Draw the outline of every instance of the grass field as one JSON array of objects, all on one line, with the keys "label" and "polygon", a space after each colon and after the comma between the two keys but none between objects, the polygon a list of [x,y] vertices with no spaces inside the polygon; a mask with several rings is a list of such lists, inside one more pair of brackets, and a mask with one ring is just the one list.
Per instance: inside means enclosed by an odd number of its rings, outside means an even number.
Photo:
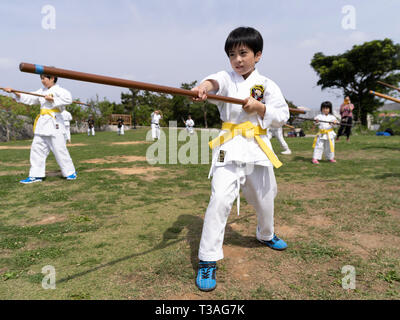
[{"label": "grass field", "polygon": [[[400,137],[353,136],[350,143],[339,141],[336,147],[336,165],[323,161],[317,166],[311,164],[312,138],[287,138],[293,154],[279,157],[285,165],[276,171],[278,194],[275,204],[275,226],[277,234],[288,243],[289,248],[281,253],[264,247],[255,240],[256,219],[254,210],[242,198],[240,217],[236,213],[236,204],[232,209],[226,230],[224,248],[225,259],[219,262],[216,291],[208,293],[199,292],[194,283],[197,265],[197,254],[204,214],[210,195],[209,164],[148,165],[145,152],[152,144],[145,142],[147,129],[128,130],[124,137],[112,132],[97,132],[93,138],[84,134],[72,135],[73,145],[69,149],[78,173],[77,181],[67,181],[63,179],[52,154],[47,159],[47,179],[41,183],[22,185],[17,181],[27,177],[29,170],[29,149],[31,141],[0,143],[0,299],[318,299],[400,299]],[[52,265],[56,272],[56,289],[42,289],[42,267]],[[355,289],[344,289],[342,268],[347,265],[355,267]],[[274,149],[279,155],[280,147],[273,138]],[[115,142],[135,142],[130,144]]]}]

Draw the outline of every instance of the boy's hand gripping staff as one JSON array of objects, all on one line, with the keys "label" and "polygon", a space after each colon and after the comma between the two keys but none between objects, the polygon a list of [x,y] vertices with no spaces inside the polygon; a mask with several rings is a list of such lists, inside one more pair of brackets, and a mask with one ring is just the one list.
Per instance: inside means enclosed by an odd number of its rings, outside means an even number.
[{"label": "boy's hand gripping staff", "polygon": [[[86,73],[75,71],[62,69],[40,65],[25,63],[21,63],[19,67],[22,72],[51,75],[64,78],[95,83],[128,88],[133,88],[142,90],[151,91],[169,94],[193,97],[197,97],[198,95],[196,91],[159,85],[116,78],[112,77]],[[208,99],[216,100],[235,104],[244,105],[245,101],[244,100],[212,94],[207,94]],[[290,113],[299,114],[305,114],[304,110],[289,108]]]}]

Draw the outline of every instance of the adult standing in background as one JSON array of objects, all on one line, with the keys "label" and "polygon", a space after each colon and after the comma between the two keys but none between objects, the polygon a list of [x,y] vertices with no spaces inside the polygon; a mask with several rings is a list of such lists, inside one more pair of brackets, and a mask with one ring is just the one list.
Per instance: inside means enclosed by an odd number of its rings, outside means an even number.
[{"label": "adult standing in background", "polygon": [[347,139],[348,143],[349,142],[349,138],[351,134],[353,115],[354,106],[351,102],[349,96],[346,96],[343,103],[340,108],[341,122],[340,128],[339,128],[337,136],[336,141],[339,141],[339,137],[342,135],[346,135]]}]

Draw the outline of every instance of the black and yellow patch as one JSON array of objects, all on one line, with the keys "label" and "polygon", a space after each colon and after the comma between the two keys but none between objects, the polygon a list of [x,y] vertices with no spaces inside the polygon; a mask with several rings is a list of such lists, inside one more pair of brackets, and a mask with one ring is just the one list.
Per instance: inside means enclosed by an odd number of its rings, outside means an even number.
[{"label": "black and yellow patch", "polygon": [[251,96],[255,99],[259,101],[263,101],[262,100],[264,96],[264,93],[265,89],[263,85],[256,85],[251,88]]}]

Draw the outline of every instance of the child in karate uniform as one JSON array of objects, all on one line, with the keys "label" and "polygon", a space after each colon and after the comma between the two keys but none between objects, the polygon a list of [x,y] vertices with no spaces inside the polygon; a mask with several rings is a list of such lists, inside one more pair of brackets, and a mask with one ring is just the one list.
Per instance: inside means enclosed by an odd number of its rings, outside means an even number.
[{"label": "child in karate uniform", "polygon": [[259,74],[254,65],[262,58],[263,40],[261,35],[257,30],[247,27],[240,27],[230,33],[225,43],[225,51],[230,61],[233,71],[228,72],[222,71],[207,77],[196,87],[191,89],[198,92],[197,102],[207,99],[207,92],[236,98],[245,99],[245,106],[216,101],[223,123],[221,133],[217,138],[210,142],[210,146],[213,150],[213,159],[210,171],[212,177],[210,202],[206,211],[204,221],[199,250],[199,266],[196,284],[201,291],[212,291],[216,286],[216,261],[223,258],[223,243],[225,228],[233,202],[237,197],[239,213],[240,186],[248,203],[254,206],[257,216],[256,240],[273,249],[284,250],[288,245],[274,234],[274,199],[277,193],[277,187],[273,167],[278,167],[282,165],[272,150],[271,144],[267,136],[267,127],[279,128],[283,126],[289,118],[289,111],[288,106],[278,86],[271,80]]},{"label": "child in karate uniform", "polygon": [[[40,113],[34,122],[34,136],[30,153],[30,160],[31,166],[28,178],[20,181],[20,183],[27,184],[44,181],[45,175],[46,159],[51,149],[64,177],[68,180],[75,180],[77,177],[76,171],[66,145],[66,131],[63,118],[61,114],[65,107],[72,103],[72,97],[70,92],[56,85],[57,77],[41,74],[41,81],[44,87],[32,93],[44,95],[44,98],[26,94],[15,93],[17,102],[30,105],[41,104]],[[8,92],[11,92],[12,88],[6,88]]]},{"label": "child in karate uniform", "polygon": [[283,131],[282,127],[278,128],[269,128],[268,131],[267,135],[269,139],[270,139],[275,136],[278,140],[281,146],[281,147],[285,150],[281,152],[282,154],[289,155],[292,153],[288,145],[284,139],[283,135]]},{"label": "child in karate uniform", "polygon": [[71,119],[72,121],[72,116],[70,112],[65,109],[65,110],[62,111],[61,114],[64,120],[64,124],[66,132],[66,141],[70,143],[71,143],[70,123]]},{"label": "child in karate uniform", "polygon": [[327,101],[321,104],[321,114],[317,115],[314,119],[319,126],[319,131],[317,135],[314,140],[313,145],[314,150],[312,160],[312,164],[319,164],[319,160],[321,160],[324,152],[326,159],[335,164],[334,154],[335,140],[336,134],[333,129],[333,124],[337,124],[339,123],[336,117],[332,113],[332,106],[331,102]]},{"label": "child in karate uniform", "polygon": [[188,120],[185,121],[186,129],[189,134],[193,134],[194,132],[193,128],[194,126],[194,122],[191,117],[191,115],[188,115]]},{"label": "child in karate uniform", "polygon": [[153,140],[158,139],[160,139],[160,127],[159,122],[162,117],[161,112],[162,111],[156,110],[152,113],[151,114],[151,120],[152,138]]}]

